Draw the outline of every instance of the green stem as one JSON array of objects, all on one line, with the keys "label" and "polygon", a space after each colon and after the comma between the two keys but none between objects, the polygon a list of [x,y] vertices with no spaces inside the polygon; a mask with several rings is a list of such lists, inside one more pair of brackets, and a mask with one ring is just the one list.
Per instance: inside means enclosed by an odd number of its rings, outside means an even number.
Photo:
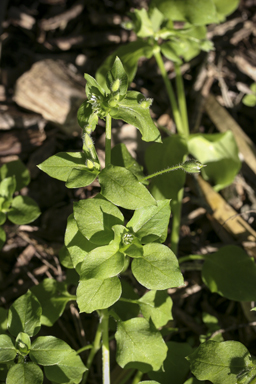
[{"label": "green stem", "polygon": [[182,257],[178,259],[179,264],[180,264],[187,261],[198,260],[205,260],[205,256],[201,255],[189,255]]},{"label": "green stem", "polygon": [[110,115],[108,114],[107,113],[106,120],[106,130],[105,147],[105,166],[108,166],[106,165],[111,164],[111,120],[112,120]]},{"label": "green stem", "polygon": [[[100,348],[101,344],[102,328],[102,327],[101,323],[99,323],[91,350],[89,356],[87,360],[87,364],[86,365],[88,369],[84,374],[83,379],[81,384],[85,384],[86,383],[88,374],[94,358],[96,354]],[[77,353],[83,352],[80,350]]]},{"label": "green stem", "polygon": [[165,84],[166,88],[170,101],[173,113],[174,118],[176,125],[178,133],[182,136],[185,136],[185,133],[179,109],[176,100],[172,85],[168,77],[167,73],[165,69],[163,60],[160,52],[156,52],[155,51],[154,56],[156,60],[162,76]]},{"label": "green stem", "polygon": [[180,226],[181,214],[182,206],[182,202],[184,190],[183,188],[178,192],[177,199],[178,200],[173,200],[172,204],[171,204],[173,220],[172,221],[172,226],[171,239],[170,237],[171,243],[171,248],[175,255],[177,255],[178,251],[179,236]]},{"label": "green stem", "polygon": [[109,321],[109,316],[108,309],[106,309],[101,311],[102,313],[102,362],[103,366],[102,370],[103,374],[103,384],[110,384],[110,361],[109,340],[109,331],[108,327]]},{"label": "green stem", "polygon": [[138,384],[140,381],[143,375],[143,372],[139,371],[138,370],[132,382],[132,384]]},{"label": "green stem", "polygon": [[176,170],[181,169],[183,168],[181,163],[181,165],[177,165],[155,173],[151,174],[144,178],[139,180],[141,182],[163,174],[169,172]]},{"label": "green stem", "polygon": [[181,73],[180,66],[176,64],[174,64],[176,75],[175,80],[176,78],[176,84],[178,100],[179,108],[181,116],[183,128],[183,132],[186,138],[190,137],[189,136],[189,128],[188,121],[187,108],[185,94],[183,80]]}]

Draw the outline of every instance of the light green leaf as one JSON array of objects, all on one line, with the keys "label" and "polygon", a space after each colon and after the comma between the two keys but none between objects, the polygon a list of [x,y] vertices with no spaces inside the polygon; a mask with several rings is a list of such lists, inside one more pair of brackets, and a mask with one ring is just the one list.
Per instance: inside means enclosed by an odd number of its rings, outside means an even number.
[{"label": "light green leaf", "polygon": [[166,357],[167,352],[167,348],[161,336],[160,332],[152,329],[146,319],[140,318],[134,318],[123,322],[119,321],[115,336],[117,344],[117,355],[116,359],[118,364],[123,368],[129,369],[130,368],[135,368],[143,372],[147,372],[153,369],[155,371],[159,369]]},{"label": "light green leaf", "polygon": [[153,46],[146,41],[138,39],[138,40],[130,43],[119,48],[105,60],[96,73],[96,78],[99,84],[108,92],[108,89],[106,83],[106,76],[108,72],[111,68],[113,64],[116,57],[118,56],[122,62],[125,71],[128,76],[128,84],[132,81],[137,71],[137,67],[139,58],[144,57],[150,58],[153,53]]},{"label": "light green leaf", "polygon": [[74,267],[74,265],[71,256],[67,247],[65,246],[61,246],[63,247],[59,250],[58,255],[60,262],[65,268],[69,269],[73,269]]},{"label": "light green leaf", "polygon": [[37,285],[31,288],[32,293],[36,296],[41,305],[42,309],[41,322],[42,325],[51,326],[55,323],[62,314],[64,310],[67,303],[72,300],[76,300],[76,297],[68,293],[67,289],[67,285],[63,282],[58,282],[53,279],[47,278]]},{"label": "light green leaf", "polygon": [[217,22],[217,18],[215,6],[211,0],[153,0],[151,4],[152,6],[156,6],[166,17],[174,21],[185,21],[191,24],[198,25],[204,25]]},{"label": "light green leaf", "polygon": [[99,245],[104,245],[108,244],[114,238],[114,234],[112,230],[112,226],[118,224],[122,225],[124,221],[124,218],[121,212],[115,205],[108,201],[100,197],[98,198],[82,200],[81,199],[78,203],[74,203],[74,216],[79,230],[82,234],[84,236],[93,243]]},{"label": "light green leaf", "polygon": [[188,343],[184,343],[176,342],[171,341],[166,343],[168,348],[167,357],[164,363],[163,370],[156,372],[149,372],[148,374],[150,378],[158,381],[162,384],[170,384],[175,377],[175,384],[183,384],[185,379],[189,372],[189,364],[186,360],[185,357],[192,352],[192,347]]},{"label": "light green leaf", "polygon": [[28,289],[28,292],[17,299],[11,306],[8,313],[8,323],[7,321],[8,330],[12,335],[16,337],[20,332],[25,332],[30,336],[34,336],[39,332],[41,325],[40,318],[42,313],[42,309],[40,304],[38,300],[34,294]]},{"label": "light green leaf", "polygon": [[164,242],[166,238],[168,226],[170,218],[171,211],[170,206],[170,200],[159,200],[156,205],[146,207],[136,210],[132,218],[127,224],[127,228],[129,228],[138,236],[142,243],[146,243],[153,242],[157,240]]},{"label": "light green leaf", "polygon": [[8,335],[3,334],[1,335],[0,336],[0,364],[5,363],[15,359],[17,352],[11,339]]},{"label": "light green leaf", "polygon": [[59,360],[57,365],[46,366],[44,369],[46,377],[50,380],[59,383],[65,383],[70,380],[74,384],[80,384],[83,374],[87,369],[82,362],[80,357],[76,353],[75,351],[70,351],[70,353],[64,356]]},{"label": "light green leaf", "polygon": [[182,65],[182,61],[176,53],[174,49],[172,47],[172,42],[168,42],[170,41],[164,43],[160,46],[162,54],[168,59],[180,65],[181,63]]},{"label": "light green leaf", "polygon": [[111,306],[120,298],[122,290],[121,289],[121,284],[118,277],[114,277],[104,280],[92,279],[81,281],[78,286],[77,293],[77,302],[81,313],[82,312],[91,313],[96,310],[101,309],[109,308]]},{"label": "light green leaf", "polygon": [[159,328],[165,325],[168,321],[173,319],[172,314],[172,301],[170,297],[166,291],[157,291],[153,290],[148,292],[143,296],[139,299],[140,307],[141,311],[143,315],[148,321],[152,320],[156,328]]},{"label": "light green leaf", "polygon": [[213,1],[215,5],[218,16],[218,18],[220,22],[225,20],[225,16],[227,16],[235,11],[239,4],[239,0],[224,0],[226,1],[218,0],[213,0]]},{"label": "light green leaf", "polygon": [[65,235],[65,245],[67,248],[71,259],[73,264],[73,267],[76,268],[78,264],[82,262],[84,258],[90,251],[96,247],[96,245],[92,243],[88,240],[82,234],[79,230],[73,214],[68,217],[66,230]]},{"label": "light green leaf", "polygon": [[134,30],[137,36],[142,38],[147,37],[155,35],[154,34],[152,23],[145,8],[141,8],[143,9],[135,9],[133,13],[129,13],[133,21],[134,25]]},{"label": "light green leaf", "polygon": [[31,346],[31,350],[29,355],[32,361],[38,364],[45,366],[49,366],[58,364],[64,357],[71,356],[74,352],[70,346],[65,342],[53,336],[42,336],[35,339]]},{"label": "light green leaf", "polygon": [[99,170],[95,168],[91,170],[87,168],[79,169],[73,168],[70,173],[68,177],[67,181],[65,185],[68,188],[76,188],[85,187],[91,184],[96,178],[99,172]]},{"label": "light green leaf", "polygon": [[112,109],[110,115],[115,119],[120,119],[124,121],[129,124],[133,125],[140,130],[142,136],[142,140],[146,141],[150,141],[161,142],[161,137],[160,133],[158,129],[155,125],[150,115],[149,106],[144,107],[143,100],[144,102],[145,98],[141,93],[134,91],[128,91],[125,98],[118,103],[117,107]]},{"label": "light green leaf", "polygon": [[8,219],[15,224],[16,224],[20,225],[29,223],[37,219],[41,212],[37,204],[34,200],[27,196],[23,196],[19,195],[14,198],[12,202],[11,207],[8,213],[7,214]]},{"label": "light green leaf", "polygon": [[[6,214],[5,213],[0,211],[0,225],[3,225],[5,223],[6,219]],[[2,202],[3,201],[6,199],[2,198]],[[1,196],[0,199],[1,200]],[[0,203],[1,205],[1,202]]]},{"label": "light green leaf", "polygon": [[133,260],[132,265],[132,271],[135,277],[139,283],[149,289],[158,290],[162,290],[167,289],[171,287],[177,287],[183,284],[183,277],[180,271],[178,262],[176,257],[170,249],[164,245],[156,243],[151,243],[144,246],[144,256],[141,258],[137,258]]},{"label": "light green leaf", "polygon": [[[178,135],[173,135],[165,139],[164,139],[162,144],[154,143],[146,149],[145,160],[149,175],[150,174],[166,169],[183,162],[184,156],[188,153],[185,141]],[[171,199],[176,200],[178,192],[184,186],[186,174],[181,170],[177,170],[160,176],[154,177],[151,182],[150,187],[151,192],[157,200],[164,199]]]},{"label": "light green leaf", "polygon": [[16,338],[15,343],[15,347],[18,353],[24,357],[29,354],[31,346],[31,340],[28,334],[23,332],[20,332]]},{"label": "light green leaf", "polygon": [[11,176],[4,179],[0,182],[0,196],[5,198],[7,200],[11,200],[14,192],[15,192],[16,188],[16,183],[15,176]]},{"label": "light green leaf", "polygon": [[80,267],[79,273],[82,280],[85,279],[90,279],[94,278],[103,280],[117,275],[121,272],[124,266],[124,254],[118,251],[118,245],[108,245],[96,248],[86,255]]},{"label": "light green leaf", "polygon": [[[107,79],[106,77],[107,85],[112,94],[118,94],[118,96],[117,100],[123,99],[125,96],[127,92],[128,84],[128,78],[123,66],[123,65],[119,57],[116,57],[112,67],[108,73],[107,74]],[[114,89],[116,85],[117,89]]]},{"label": "light green leaf", "polygon": [[105,96],[105,91],[101,86],[93,77],[88,74],[84,74],[84,77],[86,81],[86,93],[88,100],[94,95],[98,95],[101,99],[104,94]]},{"label": "light green leaf", "polygon": [[256,294],[256,266],[253,259],[249,257],[245,251],[241,248],[236,246],[225,246],[215,253],[207,256],[202,269],[202,277],[204,282],[212,292],[216,292],[225,297],[231,300],[242,301],[254,301]]},{"label": "light green leaf", "polygon": [[18,191],[24,187],[25,186],[29,184],[30,180],[30,174],[28,170],[23,163],[19,160],[15,160],[1,166],[0,171],[0,180],[2,180],[8,177],[10,177],[15,176],[16,184],[16,189],[14,190]]},{"label": "light green leaf", "polygon": [[248,94],[247,96],[246,94],[242,100],[243,104],[249,107],[254,107],[256,104],[256,95],[254,94]]},{"label": "light green leaf", "polygon": [[217,342],[213,341],[207,341],[199,346],[192,354],[187,357],[190,363],[190,367],[193,374],[200,380],[208,380],[215,384],[237,384],[237,375],[243,370],[248,368],[252,364],[248,350],[240,343],[236,341]]},{"label": "light green leaf", "polygon": [[5,332],[7,329],[7,324],[8,310],[4,309],[6,308],[0,307],[0,334],[5,333]]},{"label": "light green leaf", "polygon": [[0,229],[0,249],[2,248],[6,240],[6,234],[3,228],[1,226]]},{"label": "light green leaf", "polygon": [[202,169],[202,176],[207,180],[214,183],[214,189],[218,191],[233,182],[234,178],[241,168],[241,162],[238,155],[238,148],[232,132],[228,131],[224,133],[214,134],[193,134],[189,136],[188,146],[189,152],[203,164],[208,166]]},{"label": "light green leaf", "polygon": [[[136,176],[138,180],[143,178],[145,177],[143,173],[143,166],[140,165],[132,156],[127,149],[125,145],[126,144],[121,143],[119,144],[118,144],[112,149],[111,154],[111,161],[112,165],[124,167],[130,171]],[[148,185],[148,182],[144,183]]]},{"label": "light green leaf", "polygon": [[101,192],[104,197],[113,203],[124,208],[134,210],[139,208],[156,204],[154,199],[145,186],[141,183],[137,179],[132,172],[122,167],[110,165],[103,169],[99,175],[99,182],[102,188]]},{"label": "light green leaf", "polygon": [[192,377],[190,378],[187,380],[186,380],[184,384],[203,384],[206,382],[204,381],[200,381],[195,378],[196,377]]},{"label": "light green leaf", "polygon": [[6,384],[42,384],[43,382],[43,372],[36,364],[29,362],[25,364],[22,363],[16,364],[12,366],[7,375],[7,377]]},{"label": "light green leaf", "polygon": [[82,152],[62,152],[50,157],[38,166],[39,170],[40,169],[52,177],[62,181],[67,181],[71,172],[73,168],[80,169],[86,169],[86,155]]}]

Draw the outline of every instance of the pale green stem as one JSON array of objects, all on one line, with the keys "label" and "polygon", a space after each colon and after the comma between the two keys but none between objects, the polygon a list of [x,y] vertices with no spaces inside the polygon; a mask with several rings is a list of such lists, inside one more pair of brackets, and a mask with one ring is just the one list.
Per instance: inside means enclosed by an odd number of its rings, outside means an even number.
[{"label": "pale green stem", "polygon": [[174,64],[174,66],[176,74],[175,81],[176,79],[176,84],[178,100],[179,108],[181,116],[183,128],[183,132],[186,138],[188,139],[189,135],[189,129],[187,112],[187,108],[185,94],[183,80],[181,73],[180,66],[176,64]]},{"label": "pale green stem", "polygon": [[163,174],[169,172],[180,169],[182,169],[182,165],[176,165],[176,166],[168,168],[164,170],[156,172],[156,173],[151,174],[144,178],[139,180],[141,182]]},{"label": "pale green stem", "polygon": [[112,120],[110,115],[108,114],[107,113],[106,120],[106,128],[105,147],[105,166],[111,164],[111,120]]},{"label": "pale green stem", "polygon": [[173,200],[171,205],[172,209],[172,214],[173,218],[172,223],[172,230],[170,239],[171,241],[171,248],[175,255],[177,255],[178,251],[179,236],[180,228],[181,213],[182,207],[182,202],[184,190],[183,188],[178,192],[177,199],[178,200]]},{"label": "pale green stem", "polygon": [[143,375],[143,372],[139,371],[138,370],[132,382],[132,384],[138,384],[140,381]]},{"label": "pale green stem", "polygon": [[[84,374],[83,379],[81,384],[85,384],[86,383],[88,374],[94,358],[99,349],[100,349],[101,345],[102,327],[101,323],[99,323],[94,340],[92,347],[92,348],[88,357],[86,365],[88,369]],[[77,352],[78,353],[82,352],[83,347],[82,349]]]},{"label": "pale green stem", "polygon": [[108,328],[109,322],[109,316],[108,309],[106,309],[101,311],[102,315],[102,366],[103,380],[103,384],[110,384],[110,360],[109,341],[109,326]]},{"label": "pale green stem", "polygon": [[189,255],[182,257],[178,259],[179,264],[180,264],[187,261],[198,260],[205,260],[205,256],[201,255]]},{"label": "pale green stem", "polygon": [[167,73],[165,69],[163,60],[160,52],[156,52],[155,51],[154,56],[156,60],[162,76],[165,84],[166,88],[170,101],[173,113],[174,118],[176,125],[178,133],[182,136],[185,136],[185,133],[179,109],[176,100],[172,85],[168,77]]}]

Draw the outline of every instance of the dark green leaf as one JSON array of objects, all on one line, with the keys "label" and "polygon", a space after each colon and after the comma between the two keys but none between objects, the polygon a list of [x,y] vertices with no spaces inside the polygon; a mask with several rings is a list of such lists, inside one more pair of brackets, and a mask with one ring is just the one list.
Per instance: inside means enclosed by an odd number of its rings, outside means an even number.
[{"label": "dark green leaf", "polygon": [[41,306],[38,300],[34,294],[28,289],[28,292],[17,299],[11,306],[8,313],[8,324],[7,322],[8,329],[11,334],[16,337],[20,332],[24,332],[31,336],[36,335],[39,331],[41,326],[41,322],[40,320],[42,312]]},{"label": "dark green leaf", "polygon": [[1,226],[0,229],[0,249],[2,248],[6,240],[6,234],[3,228]]},{"label": "dark green leaf", "polygon": [[77,291],[77,302],[81,313],[82,312],[90,313],[96,310],[101,309],[109,308],[111,306],[120,298],[122,290],[121,289],[121,284],[118,277],[113,277],[108,279],[103,280],[93,279],[85,280],[80,282]]},{"label": "dark green leaf", "polygon": [[12,366],[7,375],[7,377],[6,384],[42,384],[43,382],[43,372],[36,364],[29,362],[25,364],[22,363],[16,364]]},{"label": "dark green leaf", "polygon": [[38,206],[34,200],[27,196],[23,196],[19,195],[20,196],[17,196],[13,199],[11,207],[7,215],[8,219],[15,224],[21,225],[22,224],[26,224],[31,222],[37,219],[41,212]]},{"label": "dark green leaf", "polygon": [[[139,313],[139,305],[134,303],[131,303],[126,301],[124,302],[120,300],[117,300],[119,301],[115,303],[113,307],[112,307],[115,313],[124,321],[129,319],[133,317],[137,317]],[[133,287],[123,279],[121,280],[122,290],[122,298],[130,300],[138,300],[138,294],[135,292]]]},{"label": "dark green leaf", "polygon": [[0,335],[0,364],[5,363],[15,359],[17,352],[11,339],[8,335],[2,334],[4,335]]},{"label": "dark green leaf", "polygon": [[71,256],[66,246],[63,246],[60,250],[58,254],[60,262],[64,267],[68,269],[72,269],[74,268],[74,264],[73,264]]},{"label": "dark green leaf", "polygon": [[18,191],[24,187],[25,186],[29,184],[30,180],[30,175],[28,170],[23,163],[19,160],[15,160],[5,164],[1,166],[0,171],[0,180],[2,180],[5,178],[15,176],[16,184],[16,191]]},{"label": "dark green leaf", "polygon": [[134,91],[128,91],[125,98],[120,102],[118,103],[117,107],[111,110],[110,115],[115,119],[120,119],[138,128],[142,136],[142,140],[146,141],[150,141],[161,142],[161,136],[158,129],[155,125],[150,115],[149,106],[144,106],[143,102],[145,98],[141,93]]},{"label": "dark green leaf", "polygon": [[156,328],[159,328],[165,325],[168,321],[173,319],[172,314],[172,301],[170,297],[166,291],[155,291],[153,290],[146,293],[143,297],[139,299],[140,307],[141,311],[143,315],[148,321],[152,320]]},{"label": "dark green leaf", "polygon": [[39,284],[31,288],[31,290],[35,296],[36,296],[42,307],[41,324],[49,326],[52,326],[62,314],[64,310],[66,305],[70,300],[74,300],[76,297],[68,293],[66,284],[62,282],[58,282],[54,279],[46,278]]},{"label": "dark green leaf", "polygon": [[164,363],[163,371],[155,372],[149,372],[148,374],[150,378],[158,381],[162,384],[170,384],[175,377],[175,384],[183,384],[185,379],[189,372],[189,364],[186,360],[185,357],[192,352],[192,347],[188,343],[184,343],[176,342],[171,341],[166,343],[168,348],[167,357]]},{"label": "dark green leaf", "polygon": [[6,219],[6,214],[5,213],[0,211],[0,225],[3,225],[5,223]]},{"label": "dark green leaf", "polygon": [[7,329],[7,323],[8,311],[2,307],[0,307],[0,334],[5,333],[5,332]]},{"label": "dark green leaf", "polygon": [[94,95],[98,96],[101,98],[104,94],[105,96],[105,92],[104,90],[101,86],[93,77],[88,74],[84,74],[84,78],[86,79],[86,93],[88,100]]},{"label": "dark green leaf", "polygon": [[10,201],[16,189],[16,183],[15,176],[11,176],[4,179],[0,182],[0,196],[5,198],[5,199]]},{"label": "dark green leaf", "polygon": [[98,118],[97,114],[93,112],[91,104],[86,101],[84,101],[79,108],[77,114],[77,119],[79,124],[81,128],[86,130],[88,134],[94,131],[98,122]]},{"label": "dark green leaf", "polygon": [[114,205],[110,202],[104,199],[100,198],[95,198],[93,199],[81,200],[77,203],[74,203],[74,217],[77,223],[78,227],[83,236],[84,236],[93,243],[99,245],[104,245],[108,244],[114,238],[114,234],[112,230],[112,226],[118,224],[123,224],[124,220],[123,216],[120,210]]},{"label": "dark green leaf", "polygon": [[242,301],[253,301],[256,296],[256,266],[253,259],[248,256],[242,248],[235,246],[225,246],[215,253],[207,256],[202,269],[202,276],[205,283],[212,292],[216,292],[225,297],[231,300]]},{"label": "dark green leaf", "polygon": [[132,271],[135,277],[139,282],[142,285],[149,289],[158,290],[162,290],[167,289],[171,287],[177,287],[183,284],[183,277],[180,271],[178,263],[176,257],[170,249],[164,245],[156,243],[151,243],[144,246],[144,257],[134,259],[132,263]]},{"label": "dark green leaf", "polygon": [[99,175],[99,180],[102,190],[101,192],[104,197],[113,203],[124,208],[134,210],[143,207],[152,205],[156,203],[154,199],[145,186],[139,182],[132,172],[122,167],[110,165],[103,169]]},{"label": "dark green leaf", "polygon": [[151,328],[148,322],[142,318],[136,318],[121,322],[120,320],[115,336],[117,344],[117,363],[123,368],[135,368],[143,372],[147,372],[153,369],[155,371],[159,369],[166,357],[167,348],[159,332]]}]

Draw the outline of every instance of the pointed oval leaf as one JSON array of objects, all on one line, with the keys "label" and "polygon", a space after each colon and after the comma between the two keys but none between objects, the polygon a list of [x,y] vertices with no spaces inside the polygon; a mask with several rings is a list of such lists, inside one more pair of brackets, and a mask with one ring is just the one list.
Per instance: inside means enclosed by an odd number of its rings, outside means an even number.
[{"label": "pointed oval leaf", "polygon": [[28,185],[30,181],[30,174],[28,170],[23,163],[19,160],[15,160],[1,166],[0,171],[0,180],[2,180],[8,177],[16,176],[15,177],[16,182],[16,186],[15,190],[18,191],[22,189],[23,187]]},{"label": "pointed oval leaf", "polygon": [[[112,67],[108,73],[107,76],[107,83],[108,87],[112,93],[116,94],[117,93],[119,94],[121,99],[126,95],[128,86],[128,77],[125,71],[122,63],[119,57],[116,57]],[[113,89],[115,83],[119,85],[117,90]],[[117,82],[118,80],[119,84],[115,82]]]},{"label": "pointed oval leaf", "polygon": [[32,361],[36,363],[44,366],[48,366],[55,365],[65,357],[68,356],[74,352],[70,346],[65,342],[53,336],[40,336],[34,340],[31,346],[31,350],[29,355]]},{"label": "pointed oval leaf", "polygon": [[23,196],[19,195],[21,196],[16,196],[12,201],[11,207],[7,215],[8,219],[15,224],[16,224],[20,225],[29,223],[37,219],[41,213],[39,207],[35,201],[29,197],[27,196]]},{"label": "pointed oval leaf", "polygon": [[120,119],[124,121],[129,124],[133,125],[140,130],[142,136],[142,140],[146,141],[150,141],[161,142],[161,137],[160,133],[158,129],[155,125],[150,115],[149,106],[145,108],[142,101],[146,99],[141,93],[134,91],[128,91],[124,99],[118,103],[117,107],[111,110],[110,115],[115,119]]},{"label": "pointed oval leaf", "polygon": [[17,352],[11,338],[7,335],[3,334],[4,335],[0,335],[0,362],[1,364],[4,363],[14,360],[16,356]]},{"label": "pointed oval leaf", "polygon": [[7,177],[3,179],[0,183],[0,196],[5,198],[6,200],[10,200],[12,197],[16,189],[16,183],[15,176],[10,176],[12,177]]},{"label": "pointed oval leaf", "polygon": [[108,244],[114,238],[114,234],[111,227],[117,224],[123,225],[124,218],[120,210],[113,204],[111,202],[99,197],[93,199],[81,200],[77,203],[74,203],[74,217],[76,221],[78,228],[82,234],[84,236],[93,243],[99,245],[104,245]]},{"label": "pointed oval leaf", "polygon": [[143,372],[147,372],[151,370],[157,371],[161,368],[162,364],[166,357],[167,352],[167,348],[162,337],[160,332],[151,328],[149,323],[144,318],[134,318],[123,322],[119,322],[115,337],[117,344],[117,363],[123,368],[135,368]]},{"label": "pointed oval leaf", "polygon": [[101,194],[112,203],[127,209],[135,210],[139,208],[147,206],[156,205],[156,202],[145,186],[141,183],[138,180],[130,171],[122,167],[110,165],[103,169],[99,175],[99,181],[102,189]]},{"label": "pointed oval leaf", "polygon": [[6,384],[42,384],[43,382],[43,373],[39,366],[33,363],[29,362],[28,363],[22,364],[23,363],[16,364],[12,366],[7,375],[7,377]]},{"label": "pointed oval leaf", "polygon": [[66,182],[65,185],[68,188],[77,188],[89,186],[96,178],[100,170],[94,169],[91,170],[86,168],[81,169],[73,168],[70,173]]},{"label": "pointed oval leaf", "polygon": [[202,344],[191,354],[186,358],[189,360],[192,373],[200,380],[208,380],[215,384],[237,384],[237,375],[252,364],[249,352],[244,345],[236,341],[215,342],[210,340]]},{"label": "pointed oval leaf", "polygon": [[91,313],[96,310],[108,308],[114,304],[120,298],[122,290],[120,281],[119,281],[118,277],[113,277],[105,280],[92,279],[81,281],[78,286],[77,293],[77,302],[81,313],[82,312]]},{"label": "pointed oval leaf", "polygon": [[156,328],[159,328],[167,324],[168,321],[173,319],[172,314],[172,302],[171,298],[166,291],[157,291],[153,290],[148,292],[143,296],[139,299],[139,303],[141,311],[143,315],[146,319],[148,321],[152,320]]},{"label": "pointed oval leaf", "polygon": [[149,372],[148,374],[150,378],[158,381],[162,384],[170,384],[175,377],[175,384],[183,384],[185,379],[189,372],[189,363],[187,362],[185,357],[192,352],[192,347],[188,343],[184,343],[176,342],[171,341],[166,343],[168,348],[167,357],[164,362],[163,366],[163,370],[156,372]]},{"label": "pointed oval leaf", "polygon": [[173,287],[177,287],[183,284],[183,277],[181,273],[177,259],[173,252],[169,248],[164,245],[156,243],[152,243],[144,245],[144,256],[141,258],[137,258],[133,260],[132,265],[132,271],[135,277],[139,283],[149,289],[160,290],[167,289]]},{"label": "pointed oval leaf", "polygon": [[215,253],[207,256],[202,269],[202,277],[204,282],[212,292],[216,292],[225,297],[231,300],[242,301],[253,301],[256,296],[256,266],[253,259],[249,257],[245,251],[241,248],[236,246],[225,246]]},{"label": "pointed oval leaf", "polygon": [[34,294],[28,289],[28,292],[17,299],[11,306],[8,313],[8,320],[7,324],[9,332],[15,337],[21,332],[27,333],[29,336],[33,336],[37,334],[40,330],[41,324],[40,317],[41,319],[42,310],[41,306],[38,300]]}]

